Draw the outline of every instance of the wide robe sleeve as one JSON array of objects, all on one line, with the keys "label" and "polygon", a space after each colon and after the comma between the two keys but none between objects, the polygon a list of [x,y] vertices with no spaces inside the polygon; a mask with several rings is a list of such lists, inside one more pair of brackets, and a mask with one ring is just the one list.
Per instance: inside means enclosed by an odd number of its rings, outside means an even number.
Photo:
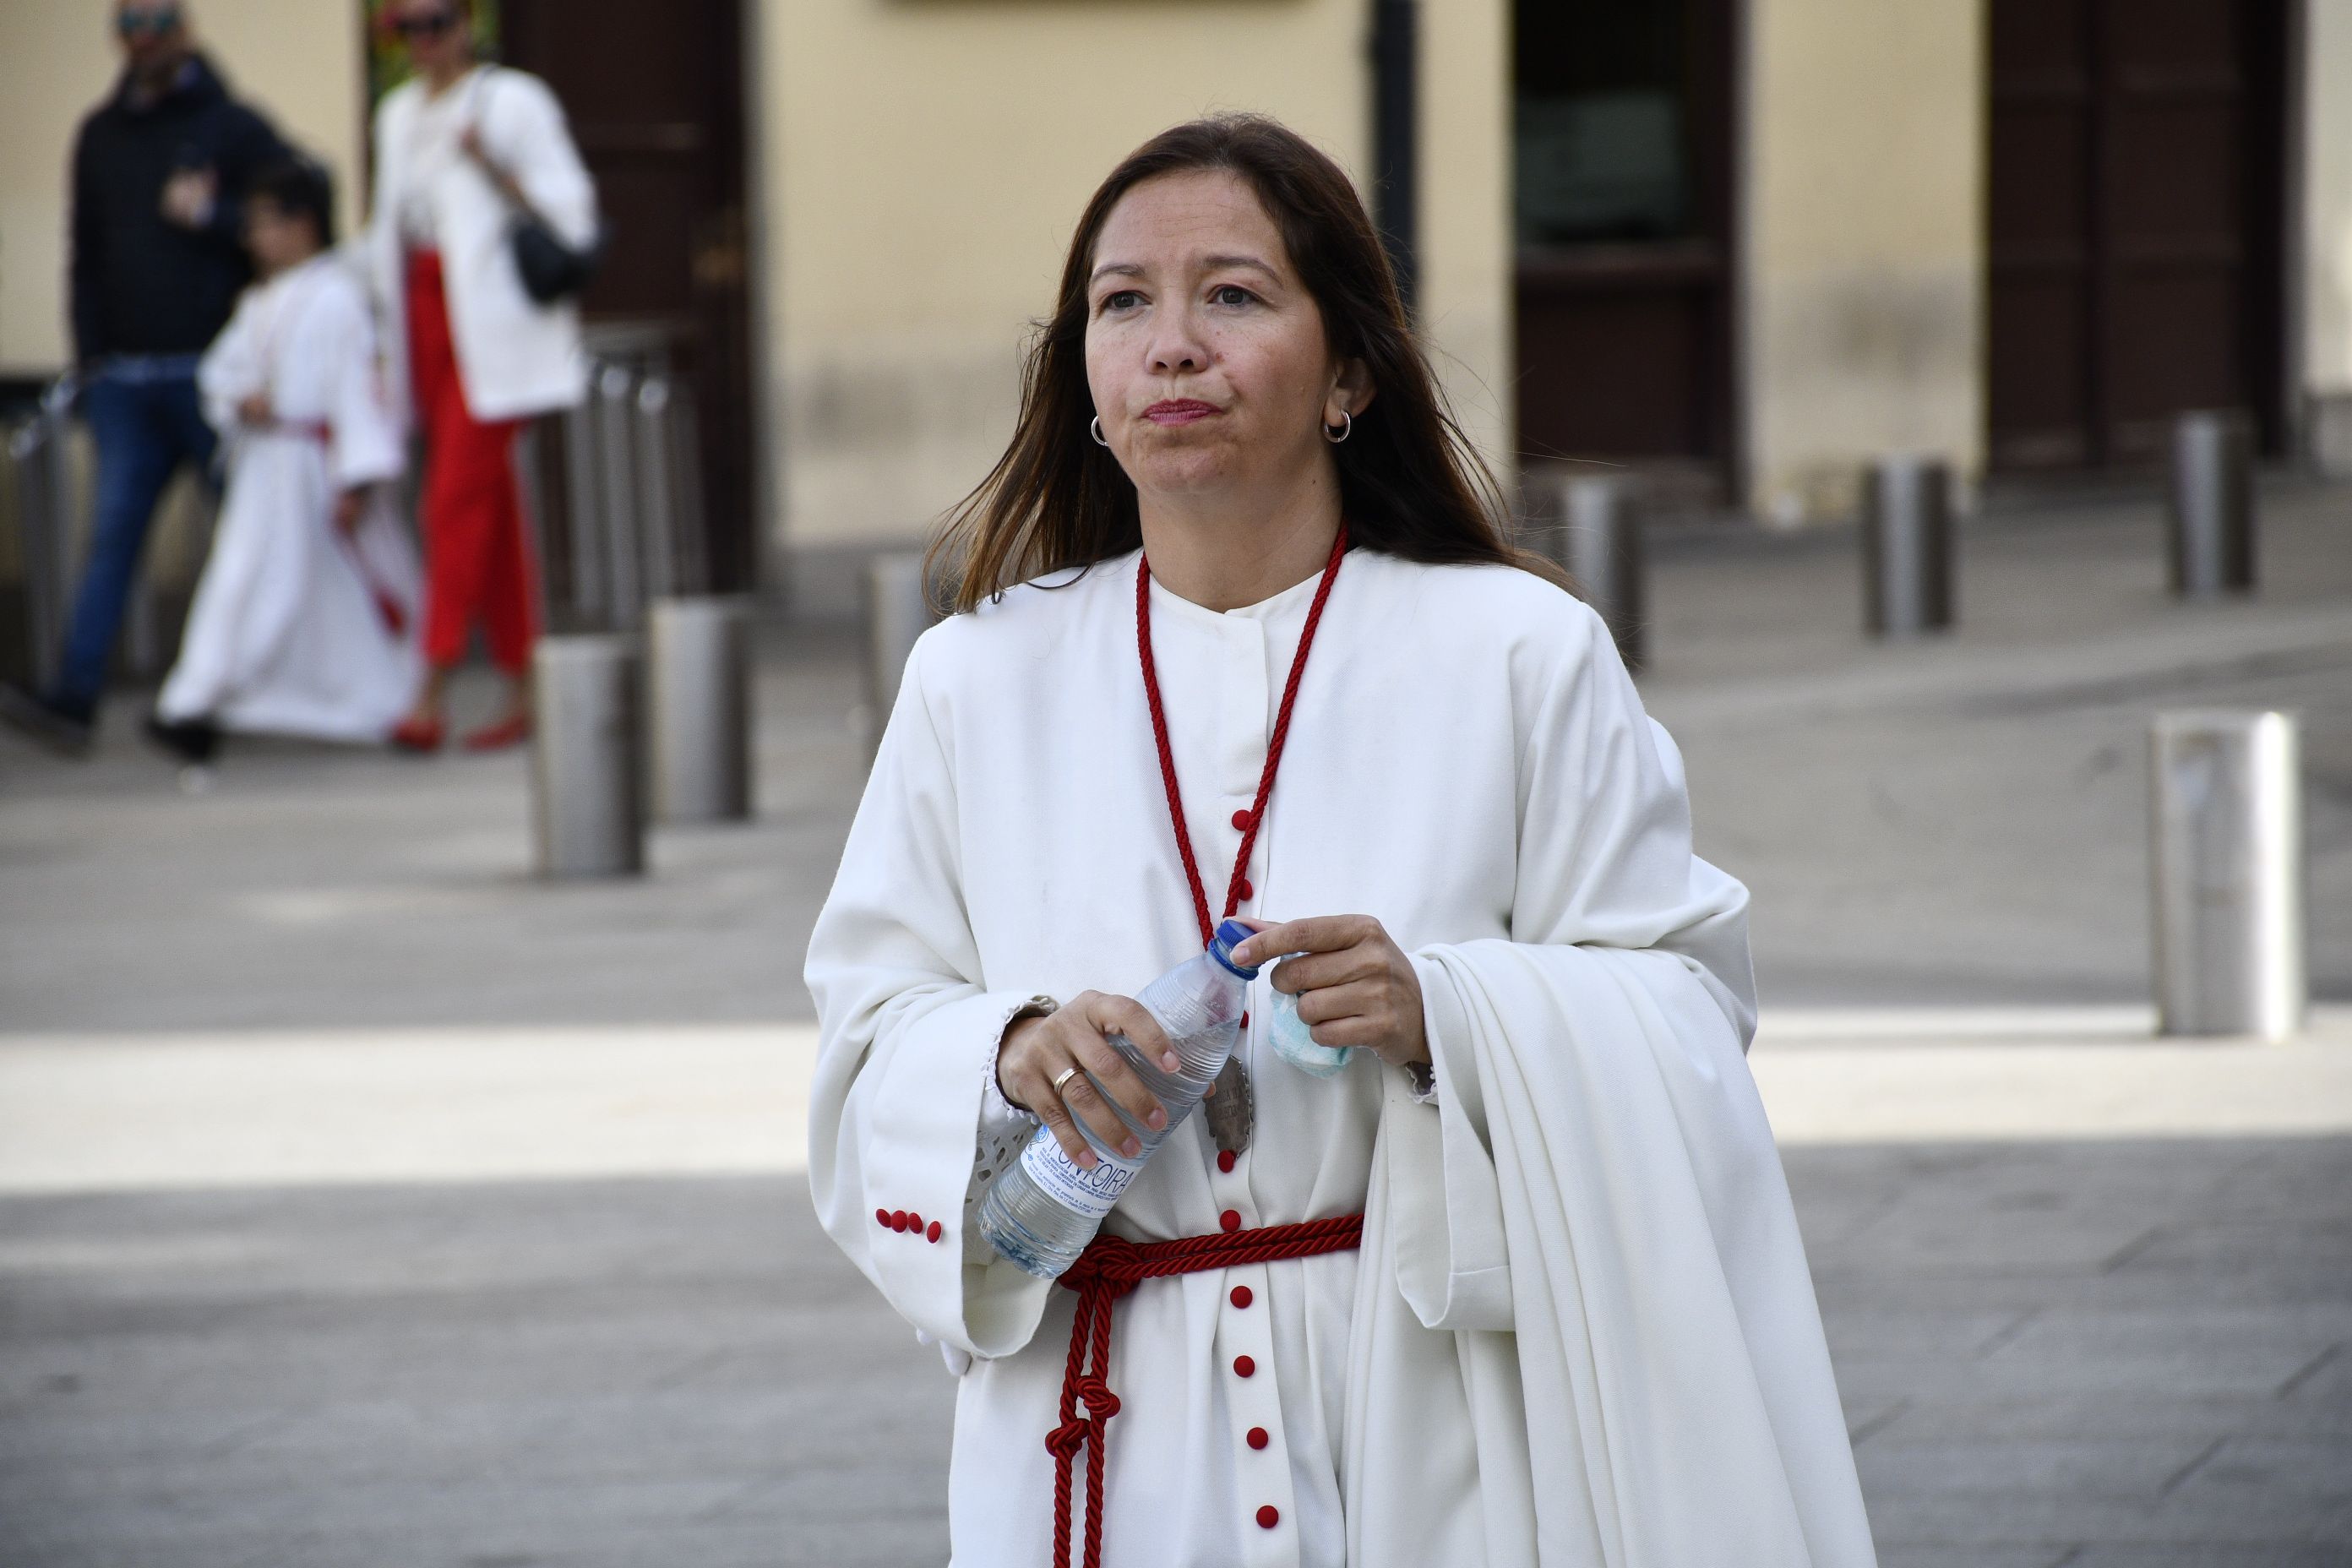
[{"label": "wide robe sleeve", "polygon": [[[952,622],[924,636],[910,658],[834,885],[814,930],[804,974],[820,1015],[820,1048],[810,1111],[810,1182],[819,1218],[832,1237],[903,1316],[921,1332],[960,1352],[993,1356],[1018,1351],[1033,1335],[1051,1289],[966,1234],[965,1209],[976,1192],[975,1148],[984,1127],[995,1049],[1011,1017],[1034,993],[987,988],[961,886],[963,849],[953,763],[925,675]],[[911,1212],[923,1226],[899,1231],[877,1216]]]},{"label": "wide robe sleeve", "polygon": [[331,482],[343,489],[398,479],[406,466],[403,430],[392,410],[377,355],[373,321],[358,280],[339,275],[324,286],[310,325],[319,336],[314,349],[331,367],[328,388]]},{"label": "wide robe sleeve", "polygon": [[1874,1557],[1791,1200],[1744,1051],[1755,1022],[1742,887],[1695,856],[1679,755],[1649,719],[1597,617],[1578,605],[1557,629],[1511,649],[1518,767],[1518,864],[1509,939],[1433,945],[1414,953],[1439,1092],[1428,1107],[1393,1085],[1384,1105],[1370,1211],[1384,1219],[1398,1294],[1423,1328],[1454,1331],[1484,1473],[1488,1441],[1525,1447],[1493,1468],[1523,1478],[1539,1563],[1607,1563],[1615,1568],[1861,1568]]},{"label": "wide robe sleeve", "polygon": [[246,397],[268,390],[268,367],[262,356],[263,342],[257,317],[259,289],[246,289],[229,321],[207,348],[199,363],[196,381],[201,408],[206,421],[223,437],[234,437],[242,426],[238,407]]}]

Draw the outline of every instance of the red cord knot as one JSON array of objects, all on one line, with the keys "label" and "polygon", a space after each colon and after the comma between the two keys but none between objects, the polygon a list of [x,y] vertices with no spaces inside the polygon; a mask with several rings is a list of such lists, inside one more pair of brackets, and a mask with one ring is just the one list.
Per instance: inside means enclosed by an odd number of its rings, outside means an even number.
[{"label": "red cord knot", "polygon": [[1089,1415],[1097,1423],[1107,1422],[1119,1412],[1120,1401],[1101,1377],[1089,1375],[1079,1378],[1076,1386],[1078,1395]]},{"label": "red cord knot", "polygon": [[1095,1427],[1094,1420],[1081,1417],[1061,1425],[1049,1433],[1045,1440],[1046,1451],[1058,1460],[1066,1461],[1074,1458],[1091,1439]]},{"label": "red cord knot", "polygon": [[1064,1288],[1078,1292],[1082,1299],[1081,1313],[1086,1310],[1083,1301],[1090,1291],[1107,1290],[1114,1300],[1124,1296],[1151,1274],[1143,1250],[1134,1243],[1115,1236],[1099,1234],[1059,1279]]},{"label": "red cord knot", "polygon": [[1058,1460],[1068,1460],[1089,1442],[1099,1442],[1108,1421],[1119,1413],[1120,1402],[1099,1376],[1081,1375],[1072,1385],[1076,1399],[1082,1403],[1087,1414],[1066,1421],[1048,1435],[1045,1443],[1046,1450]]}]

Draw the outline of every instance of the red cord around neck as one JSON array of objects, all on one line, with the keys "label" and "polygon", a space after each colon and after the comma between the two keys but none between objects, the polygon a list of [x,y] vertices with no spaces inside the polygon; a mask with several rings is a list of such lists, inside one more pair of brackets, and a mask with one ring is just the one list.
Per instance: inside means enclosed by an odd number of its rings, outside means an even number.
[{"label": "red cord around neck", "polygon": [[[1285,747],[1296,699],[1320,620],[1348,548],[1348,528],[1341,521],[1293,658],[1257,789],[1228,884],[1222,919],[1232,915],[1237,908],[1255,843],[1263,824]],[[1137,584],[1137,621],[1139,658],[1166,797],[1176,842],[1187,877],[1204,947],[1213,937],[1214,926],[1185,818],[1152,647],[1150,625],[1150,571],[1147,555],[1139,559]]]}]

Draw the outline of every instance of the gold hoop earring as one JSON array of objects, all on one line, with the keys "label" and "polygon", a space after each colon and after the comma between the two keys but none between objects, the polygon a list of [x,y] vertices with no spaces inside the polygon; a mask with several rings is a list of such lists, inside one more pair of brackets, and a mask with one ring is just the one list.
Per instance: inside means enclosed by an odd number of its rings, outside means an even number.
[{"label": "gold hoop earring", "polygon": [[1331,426],[1326,425],[1323,428],[1324,439],[1335,446],[1345,442],[1352,433],[1352,415],[1343,409],[1341,416],[1342,423],[1339,427],[1339,434],[1333,435]]}]

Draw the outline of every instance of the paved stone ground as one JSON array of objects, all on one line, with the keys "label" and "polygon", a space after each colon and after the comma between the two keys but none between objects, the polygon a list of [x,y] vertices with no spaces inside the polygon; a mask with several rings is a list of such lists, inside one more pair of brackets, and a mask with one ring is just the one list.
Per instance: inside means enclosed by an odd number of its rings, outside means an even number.
[{"label": "paved stone ground", "polygon": [[[446,1179],[0,1193],[0,1564],[901,1563],[940,1557],[947,1380],[821,1240],[793,1174],[494,1181]],[[1675,539],[1658,552],[1656,666],[1644,689],[1688,753],[1705,848],[1754,886],[1767,1005],[2131,1003],[2145,997],[2143,732],[2154,708],[2208,701],[2290,703],[2306,713],[2316,970],[2324,994],[2352,993],[2352,492],[2291,484],[2271,493],[2263,600],[2190,611],[2163,602],[2153,510],[2105,500],[1989,518],[1969,531],[1962,635],[1911,649],[1860,644],[1849,540]],[[1828,1139],[1787,1150],[1885,1562],[1919,1568],[2143,1568],[2352,1563],[2352,1113],[2294,1135],[2195,1132],[2171,1134]],[[641,1026],[649,1073],[659,1073],[667,1026],[805,1019],[798,955],[854,800],[861,763],[855,638],[819,628],[779,637],[762,675],[761,821],[751,828],[662,833],[645,885],[548,889],[530,882],[520,763],[459,758],[422,765],[291,747],[242,747],[195,795],[126,738],[75,770],[0,742],[0,1047],[60,1030],[168,1046],[189,1030],[292,1032],[331,1053],[369,1026],[463,1033],[491,1025]]]},{"label": "paved stone ground", "polygon": [[[393,1565],[907,1564],[943,1556],[945,1433],[951,1383],[822,1239],[794,1178],[295,1188],[11,1200],[0,1211],[0,1563],[64,1568]],[[1788,1158],[1887,1568],[2319,1568],[2352,1558],[2352,1138],[1803,1148]]]}]

